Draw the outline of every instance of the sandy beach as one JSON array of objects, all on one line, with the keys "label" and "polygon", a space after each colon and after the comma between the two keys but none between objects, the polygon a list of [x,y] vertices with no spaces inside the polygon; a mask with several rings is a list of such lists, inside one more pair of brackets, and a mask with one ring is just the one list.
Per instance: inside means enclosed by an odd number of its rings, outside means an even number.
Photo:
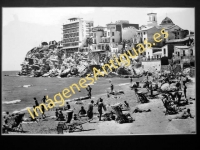
[{"label": "sandy beach", "polygon": [[[84,123],[83,126],[83,131],[77,131],[69,133],[64,130],[64,135],[107,135],[130,134],[155,134],[191,134],[196,133],[196,99],[191,101],[189,105],[183,106],[190,109],[192,114],[195,118],[183,119],[178,119],[170,121],[167,119],[169,119],[176,115],[165,115],[165,109],[161,100],[159,97],[155,99],[150,99],[150,103],[140,104],[136,102],[136,97],[134,91],[129,88],[129,82],[125,84],[117,84],[121,86],[115,86],[117,90],[123,90],[125,94],[117,96],[117,99],[112,96],[108,99],[105,92],[100,92],[102,99],[103,97],[103,102],[107,105],[111,105],[115,104],[119,102],[123,103],[126,100],[129,104],[131,108],[129,112],[135,120],[133,123],[129,123],[119,124],[114,121],[99,121],[97,116],[98,114],[97,107],[94,107],[94,117],[93,121]],[[19,133],[22,134],[57,134],[56,128],[59,121],[55,121],[52,117],[47,117],[46,121],[42,121],[42,120],[38,123],[23,123],[22,125],[25,133]],[[78,113],[82,105],[87,110],[88,104],[92,99],[88,99],[81,102],[84,104],[75,104],[75,102],[70,102],[71,108],[74,108],[74,113]],[[187,83],[187,97],[195,98],[195,84],[194,80],[191,82]],[[132,113],[136,106],[142,109],[151,109],[152,112]],[[54,116],[56,111],[49,111],[45,113],[48,116]],[[95,96],[95,98],[91,98],[95,101],[101,96]],[[112,110],[107,107],[107,111]],[[13,132],[9,134],[18,134]],[[28,114],[25,115],[28,117]]]}]

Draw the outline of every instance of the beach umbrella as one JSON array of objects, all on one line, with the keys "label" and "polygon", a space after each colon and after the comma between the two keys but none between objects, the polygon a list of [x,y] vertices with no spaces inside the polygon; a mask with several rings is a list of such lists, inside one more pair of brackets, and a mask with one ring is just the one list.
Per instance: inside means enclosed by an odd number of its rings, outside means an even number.
[{"label": "beach umbrella", "polygon": [[168,91],[170,86],[168,83],[166,83],[162,85],[161,88],[162,91]]}]

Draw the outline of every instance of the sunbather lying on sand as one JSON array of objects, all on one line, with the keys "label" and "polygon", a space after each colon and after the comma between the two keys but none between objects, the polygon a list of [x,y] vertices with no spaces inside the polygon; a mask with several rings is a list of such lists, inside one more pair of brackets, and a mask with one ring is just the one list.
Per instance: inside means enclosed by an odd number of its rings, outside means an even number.
[{"label": "sunbather lying on sand", "polygon": [[145,110],[144,108],[143,110],[137,107],[136,107],[134,111],[132,112],[135,113],[139,113],[146,112],[150,112],[152,110],[148,109]]},{"label": "sunbather lying on sand", "polygon": [[190,110],[191,109],[187,109],[187,110],[176,116],[170,119],[167,120],[171,121],[173,119],[182,119],[193,118],[195,117],[191,115]]}]

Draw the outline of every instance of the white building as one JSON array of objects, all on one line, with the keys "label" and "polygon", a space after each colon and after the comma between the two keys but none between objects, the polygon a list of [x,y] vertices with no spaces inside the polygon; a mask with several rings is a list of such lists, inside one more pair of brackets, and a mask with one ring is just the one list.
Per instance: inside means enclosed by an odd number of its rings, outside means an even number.
[{"label": "white building", "polygon": [[69,56],[75,52],[78,52],[79,48],[84,46],[86,41],[86,38],[91,36],[93,24],[93,21],[88,21],[84,20],[81,18],[70,18],[67,23],[63,25],[63,48],[61,49],[64,49],[66,53],[66,56]]}]

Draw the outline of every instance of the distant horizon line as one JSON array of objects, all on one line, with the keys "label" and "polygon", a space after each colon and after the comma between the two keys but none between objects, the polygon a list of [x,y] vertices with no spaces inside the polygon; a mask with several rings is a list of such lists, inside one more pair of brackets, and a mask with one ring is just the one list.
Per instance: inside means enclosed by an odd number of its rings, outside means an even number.
[{"label": "distant horizon line", "polygon": [[19,70],[1,70],[4,71],[21,71]]}]

